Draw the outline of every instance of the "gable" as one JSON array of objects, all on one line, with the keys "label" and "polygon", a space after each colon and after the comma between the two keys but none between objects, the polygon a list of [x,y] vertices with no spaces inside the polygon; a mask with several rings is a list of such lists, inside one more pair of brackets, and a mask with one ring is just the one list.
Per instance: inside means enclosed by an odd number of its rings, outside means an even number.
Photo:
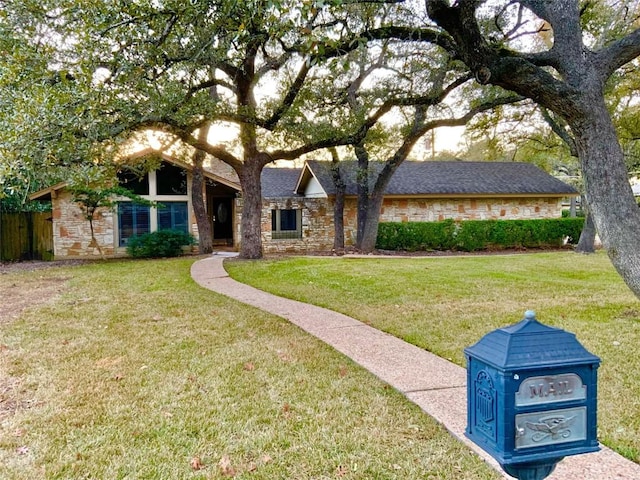
[{"label": "gable", "polygon": [[[165,195],[186,195],[187,174],[194,168],[190,165],[161,153],[163,160],[160,169],[156,170],[160,191]],[[118,180],[119,184],[131,190],[138,195],[149,195],[149,177],[146,173],[143,178],[138,178],[135,174],[123,171],[118,173]],[[30,200],[49,200],[57,195],[58,191],[64,189],[68,186],[68,182],[62,182],[55,185],[33,193],[29,197]],[[204,169],[204,175],[205,179],[216,184],[220,184],[235,192],[241,191],[241,187],[238,183],[211,172]],[[150,153],[149,149],[136,153],[133,158],[139,158]]]},{"label": "gable", "polygon": [[327,194],[318,180],[314,177],[312,177],[307,184],[304,191],[304,196],[310,198],[326,198]]}]

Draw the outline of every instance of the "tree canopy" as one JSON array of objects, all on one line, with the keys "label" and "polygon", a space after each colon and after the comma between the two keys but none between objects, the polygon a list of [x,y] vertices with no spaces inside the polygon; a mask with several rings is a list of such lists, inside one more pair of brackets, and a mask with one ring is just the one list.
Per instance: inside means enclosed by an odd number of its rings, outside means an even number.
[{"label": "tree canopy", "polygon": [[[412,38],[414,31],[390,22],[402,18],[399,5],[258,0],[248,2],[226,1],[98,2],[73,0],[32,2],[4,1],[3,27],[19,32],[18,39],[42,61],[40,71],[21,92],[32,108],[43,109],[43,115],[33,112],[29,135],[14,128],[15,136],[9,143],[14,154],[45,164],[68,165],[107,162],[129,136],[140,129],[154,129],[225,161],[237,171],[243,191],[241,256],[255,258],[261,255],[260,211],[261,207],[260,172],[266,164],[281,159],[292,159],[321,148],[354,143],[368,131],[356,123],[352,128],[305,128],[310,113],[309,104],[321,100],[315,94],[338,68],[350,68],[349,62],[332,62],[369,42],[392,37]],[[215,138],[203,139],[197,132],[203,127],[223,123],[235,124],[240,132],[238,145],[216,143]],[[421,31],[418,40],[440,43],[438,32],[427,29]],[[17,42],[12,42],[12,59],[18,61]],[[25,138],[38,139],[30,145]],[[21,99],[12,99],[15,106]]]},{"label": "tree canopy", "polygon": [[[564,123],[573,136],[596,226],[616,268],[635,292],[640,295],[640,252],[636,240],[640,216],[628,183],[625,160],[636,156],[637,128],[634,112],[637,73],[640,37],[638,2],[597,2],[524,0],[487,2],[476,0],[425,0],[425,11],[414,2],[393,0],[365,1],[223,0],[102,2],[91,0],[0,0],[0,64],[1,144],[13,173],[57,166],[93,165],[110,160],[123,142],[139,129],[154,129],[225,161],[237,171],[243,190],[243,206],[241,255],[250,259],[261,256],[260,212],[261,208],[260,173],[265,164],[281,159],[294,159],[310,152],[339,145],[360,145],[377,137],[388,144],[415,128],[438,82],[445,86],[469,74],[477,83],[459,97],[473,106],[480,85],[492,85],[530,99]],[[240,136],[236,146],[197,134],[202,128],[224,122],[236,124]],[[392,110],[405,120],[400,135],[375,125]],[[619,102],[607,102],[606,93],[616,83]],[[362,89],[366,72],[377,69],[375,81]],[[621,147],[618,135],[630,141]]]}]

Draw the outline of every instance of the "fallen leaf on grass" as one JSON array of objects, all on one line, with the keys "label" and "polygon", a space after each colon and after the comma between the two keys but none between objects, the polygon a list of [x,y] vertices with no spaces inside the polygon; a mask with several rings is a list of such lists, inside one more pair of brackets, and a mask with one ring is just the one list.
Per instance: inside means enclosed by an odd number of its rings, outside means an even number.
[{"label": "fallen leaf on grass", "polygon": [[255,365],[251,362],[247,362],[246,364],[245,362],[243,369],[246,371],[254,371],[255,369]]},{"label": "fallen leaf on grass", "polygon": [[205,467],[200,458],[201,457],[193,457],[190,462],[190,465],[192,469],[196,471],[201,469]]},{"label": "fallen leaf on grass", "polygon": [[231,461],[228,455],[223,455],[218,464],[219,469],[220,467],[221,473],[225,476],[233,477],[237,474],[233,466],[232,467]]},{"label": "fallen leaf on grass", "polygon": [[335,473],[337,477],[342,477],[348,474],[348,469],[346,466],[342,465],[338,465],[338,466],[336,469],[336,473]]},{"label": "fallen leaf on grass", "polygon": [[339,369],[339,376],[342,378],[346,376],[348,371],[346,366],[341,366]]},{"label": "fallen leaf on grass", "polygon": [[21,446],[16,449],[16,453],[19,455],[25,455],[29,453],[29,447],[25,446]]},{"label": "fallen leaf on grass", "polygon": [[292,360],[291,356],[286,352],[280,351],[277,352],[279,358],[284,362],[291,362]]}]

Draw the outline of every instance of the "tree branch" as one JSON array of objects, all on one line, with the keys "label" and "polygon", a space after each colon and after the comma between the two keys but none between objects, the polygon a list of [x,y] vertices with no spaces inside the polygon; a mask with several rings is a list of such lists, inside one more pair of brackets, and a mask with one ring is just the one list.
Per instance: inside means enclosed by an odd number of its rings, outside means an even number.
[{"label": "tree branch", "polygon": [[525,100],[525,97],[518,95],[508,95],[481,104],[469,110],[465,115],[456,118],[438,119],[423,123],[422,126],[413,127],[411,134],[407,137],[398,151],[403,150],[409,151],[413,146],[417,140],[430,130],[441,127],[464,126],[474,117],[479,114],[497,107],[503,105],[513,104]]},{"label": "tree branch", "polygon": [[311,69],[311,63],[305,61],[302,65],[294,82],[293,82],[284,98],[278,107],[274,112],[271,117],[262,123],[263,127],[268,130],[273,130],[282,117],[289,109],[302,88],[308,74]]},{"label": "tree branch", "polygon": [[606,81],[616,70],[639,56],[640,56],[640,27],[631,33],[598,52],[596,56],[597,67],[603,81]]},{"label": "tree branch", "polygon": [[541,114],[546,122],[550,127],[555,134],[562,139],[562,140],[568,147],[572,156],[577,158],[578,154],[575,141],[573,137],[554,119],[546,108],[540,107]]}]

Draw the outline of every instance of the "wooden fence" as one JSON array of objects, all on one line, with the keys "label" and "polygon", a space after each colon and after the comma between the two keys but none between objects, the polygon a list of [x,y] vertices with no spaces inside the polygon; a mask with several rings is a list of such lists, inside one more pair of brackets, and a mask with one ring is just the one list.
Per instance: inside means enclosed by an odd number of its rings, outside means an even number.
[{"label": "wooden fence", "polygon": [[12,213],[0,212],[0,261],[41,260],[53,260],[53,229],[51,219],[51,212],[28,212]]}]

